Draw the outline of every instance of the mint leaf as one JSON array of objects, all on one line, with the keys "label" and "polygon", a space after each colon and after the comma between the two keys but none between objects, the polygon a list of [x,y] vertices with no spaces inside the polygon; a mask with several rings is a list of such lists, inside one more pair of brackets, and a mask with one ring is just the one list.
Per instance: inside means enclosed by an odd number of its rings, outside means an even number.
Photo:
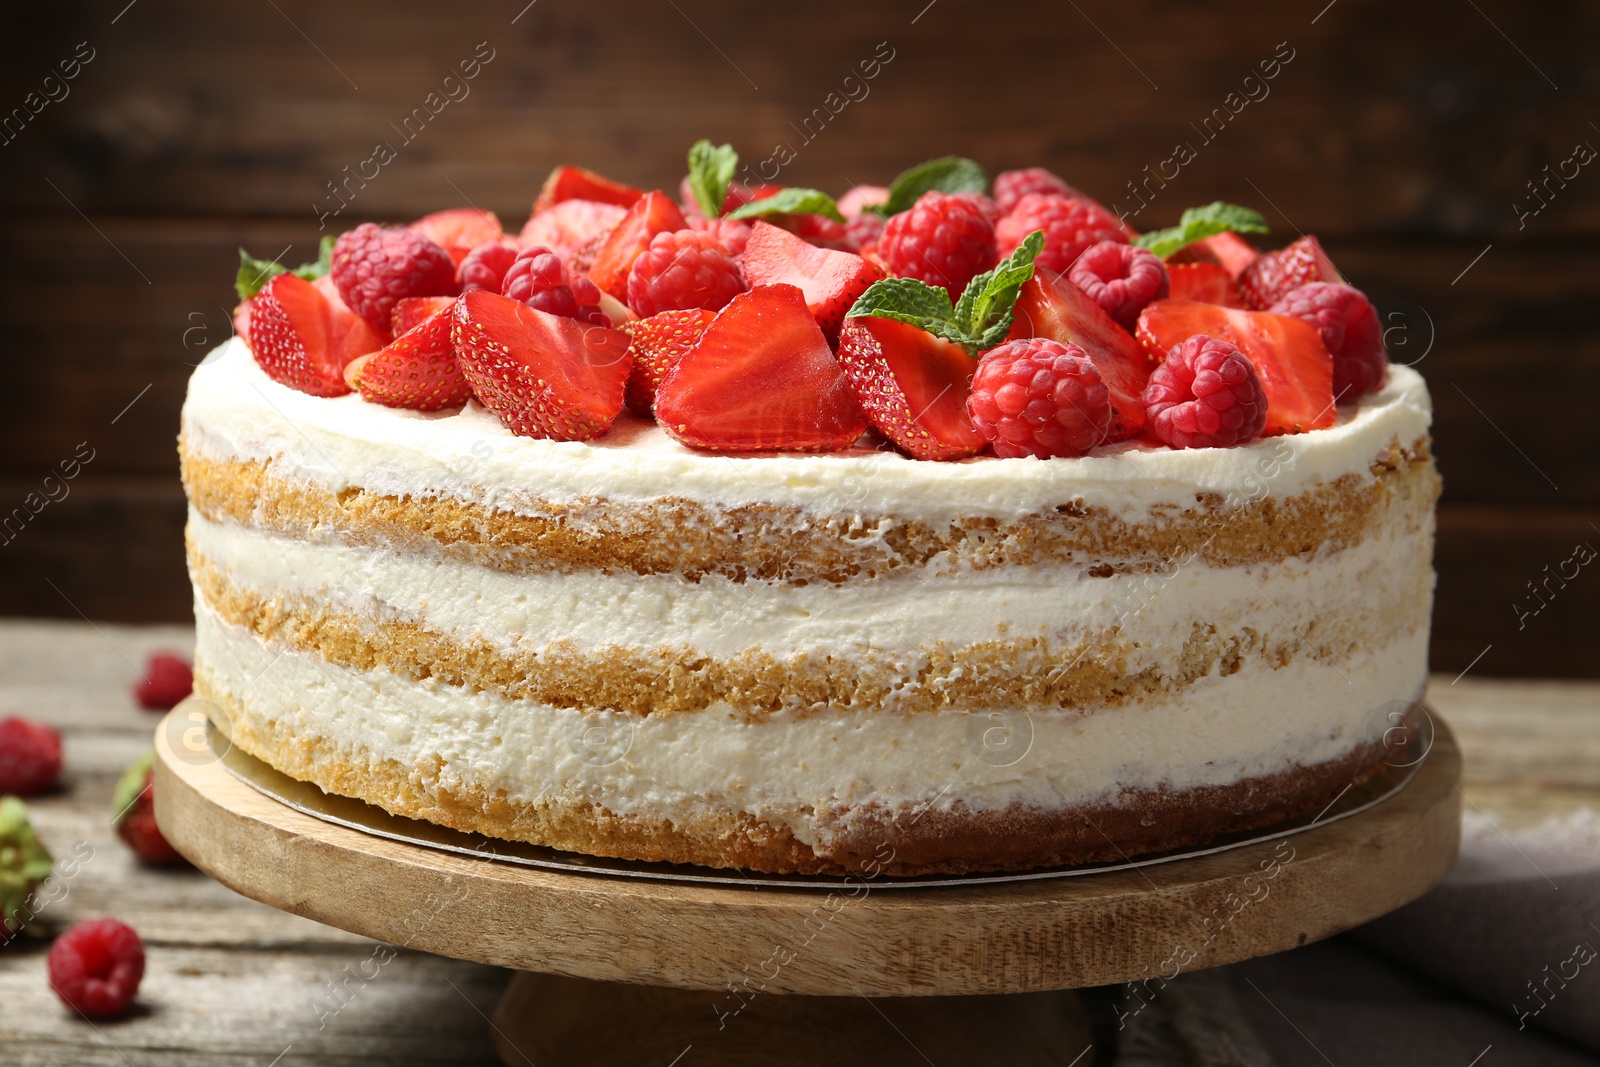
[{"label": "mint leaf", "polygon": [[987,177],[982,167],[974,161],[963,157],[949,156],[924,162],[904,171],[894,179],[889,189],[888,201],[882,212],[888,217],[909,209],[923,193],[934,190],[946,193],[969,192],[983,192],[987,186]]},{"label": "mint leaf", "polygon": [[991,270],[976,275],[965,289],[955,308],[956,321],[981,350],[1000,343],[1009,331],[1013,321],[1013,308],[1020,289],[1034,275],[1034,261],[1043,248],[1045,238],[1042,230],[1035,230],[1029,234],[1011,255]]},{"label": "mint leaf", "polygon": [[702,139],[691,147],[688,154],[689,182],[696,201],[707,218],[715,219],[721,216],[727,193],[737,167],[738,155],[731,145],[714,146],[708,139]]},{"label": "mint leaf", "polygon": [[729,219],[748,219],[774,214],[819,214],[841,223],[845,221],[832,197],[818,190],[792,187],[787,188],[772,196],[743,205],[728,215]]},{"label": "mint leaf", "polygon": [[240,248],[240,264],[236,274],[235,287],[241,300],[248,300],[257,294],[271,278],[283,273],[291,273],[307,281],[313,281],[327,274],[331,268],[331,259],[335,238],[331,235],[325,235],[319,245],[319,257],[315,262],[301,265],[291,271],[275,261],[262,260],[251,257],[245,249]]},{"label": "mint leaf", "polygon": [[971,339],[957,324],[954,310],[947,291],[910,278],[890,278],[875,282],[862,294],[848,312],[846,317],[875,317],[892,319],[912,325],[945,339],[971,347]]},{"label": "mint leaf", "polygon": [[1237,205],[1216,201],[1203,207],[1185,209],[1178,226],[1146,233],[1131,242],[1136,246],[1150,251],[1159,257],[1166,258],[1192,243],[1223,232],[1252,233],[1268,233],[1269,229],[1265,219],[1259,212]]}]

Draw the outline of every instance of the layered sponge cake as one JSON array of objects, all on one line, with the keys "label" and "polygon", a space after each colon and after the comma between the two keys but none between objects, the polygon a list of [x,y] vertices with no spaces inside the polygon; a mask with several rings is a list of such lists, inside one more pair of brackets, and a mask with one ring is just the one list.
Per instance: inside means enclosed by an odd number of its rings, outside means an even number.
[{"label": "layered sponge cake", "polygon": [[[1126,329],[1086,286],[1027,272],[1004,303],[1011,321],[916,325],[873,284],[907,279],[849,234],[870,279],[831,322],[825,303],[749,276],[748,253],[708,247],[739,267],[739,287],[715,307],[638,310],[618,297],[576,300],[565,317],[486,285],[461,293],[476,243],[460,249],[455,293],[430,293],[417,325],[361,315],[383,346],[373,354],[330,351],[363,293],[309,280],[322,326],[306,327],[293,288],[249,294],[246,331],[196,369],[184,409],[181,443],[198,632],[196,687],[236,746],[290,775],[395,813],[479,833],[595,855],[781,872],[906,873],[1011,869],[1135,856],[1314,812],[1383,764],[1384,708],[1419,697],[1426,675],[1436,474],[1429,453],[1430,400],[1416,372],[1393,366],[1339,403],[1331,391],[1345,337],[1327,335],[1329,297],[1303,315],[1152,295]],[[388,405],[360,369],[404,358],[418,381],[463,381],[451,403]],[[779,338],[783,349],[753,377],[777,380],[767,411],[735,405],[727,384]],[[1169,287],[1186,261],[1215,267],[1244,291],[1273,279],[1233,274],[1195,240],[1158,259]],[[561,337],[577,337],[574,406],[551,381]],[[1176,319],[1216,322],[1210,334],[1146,355]],[[917,410],[919,368],[956,381],[958,408],[939,396]],[[574,298],[599,269],[576,248],[560,259]],[[1145,389],[1117,389],[1120,350],[1138,354]],[[672,337],[658,382],[641,373],[649,338]],[[305,389],[305,374],[336,366],[347,388]],[[731,242],[727,216],[684,229]],[[913,332],[918,362],[893,348],[902,325]],[[612,223],[587,243],[598,256],[626,221]],[[805,212],[769,214],[803,239]],[[644,396],[643,415],[624,410],[624,386]],[[1327,389],[1326,412],[1294,407]],[[1271,382],[1314,356],[1314,373]]]}]

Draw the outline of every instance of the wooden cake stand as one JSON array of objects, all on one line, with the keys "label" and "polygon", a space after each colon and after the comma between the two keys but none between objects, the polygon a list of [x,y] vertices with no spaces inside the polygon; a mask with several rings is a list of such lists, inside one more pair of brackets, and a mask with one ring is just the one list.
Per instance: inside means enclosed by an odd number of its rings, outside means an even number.
[{"label": "wooden cake stand", "polygon": [[173,750],[183,726],[157,730],[156,809],[162,830],[176,848],[211,876],[249,898],[393,945],[519,970],[492,1020],[501,1059],[514,1066],[917,1063],[1068,1064],[1090,1045],[1086,1020],[1072,988],[1148,979],[1156,990],[1164,977],[1282,951],[1344,931],[1411,901],[1439,882],[1454,860],[1459,836],[1459,751],[1447,727],[1435,717],[1433,749],[1404,790],[1366,811],[1282,838],[1167,863],[1060,879],[912,889],[875,886],[870,878],[833,890],[674,883],[524,867],[385,839],[306,815],[249,787],[217,761]]}]

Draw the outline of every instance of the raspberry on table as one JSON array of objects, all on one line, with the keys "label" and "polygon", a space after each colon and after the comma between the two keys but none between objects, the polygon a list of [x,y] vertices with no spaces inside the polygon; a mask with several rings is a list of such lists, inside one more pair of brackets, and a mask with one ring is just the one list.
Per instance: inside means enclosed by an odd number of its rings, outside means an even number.
[{"label": "raspberry on table", "polygon": [[145,952],[139,936],[128,926],[114,919],[102,918],[80,922],[56,939],[48,954],[47,963],[51,987],[66,1005],[89,1019],[104,1019],[124,1014],[134,999],[145,970]]},{"label": "raspberry on table", "polygon": [[1204,334],[1196,334],[1172,347],[1165,360],[1152,373],[1142,397],[1150,428],[1157,438],[1175,449],[1235,446],[1260,436],[1267,418],[1267,395],[1255,368],[1236,346]]},{"label": "raspberry on table", "polygon": [[747,287],[742,271],[712,232],[690,229],[655,234],[647,248],[633,264],[627,283],[628,305],[640,317],[648,317],[664,311],[693,309],[720,310]]},{"label": "raspberry on table", "polygon": [[1135,326],[1140,312],[1152,301],[1167,298],[1169,291],[1169,276],[1160,259],[1149,251],[1120,242],[1106,240],[1090,246],[1073,263],[1067,273],[1067,278],[1100,306],[1114,320],[1131,331]]},{"label": "raspberry on table", "polygon": [[738,257],[744,253],[752,230],[750,223],[744,220],[723,218],[715,220],[707,220],[701,216],[688,218],[689,228],[710,234],[717,239],[723,250],[731,257]]},{"label": "raspberry on table", "polygon": [[60,735],[49,726],[18,716],[11,716],[0,721],[0,795],[30,796],[44,792],[55,784],[62,766],[62,745]]},{"label": "raspberry on table", "polygon": [[330,272],[343,303],[385,336],[389,330],[391,308],[400,298],[420,296],[456,296],[456,264],[447,251],[427,237],[410,229],[365,223],[339,236],[333,248]]},{"label": "raspberry on table", "polygon": [[1376,309],[1362,292],[1348,285],[1329,282],[1311,282],[1293,289],[1271,306],[1268,312],[1299,318],[1318,328],[1323,342],[1333,359],[1333,391],[1338,402],[1348,402],[1381,388],[1387,375],[1387,359]]},{"label": "raspberry on table", "polygon": [[492,241],[477,246],[463,259],[457,270],[457,282],[461,292],[480,288],[500,293],[506,273],[519,254],[518,247],[508,241]]},{"label": "raspberry on table", "polygon": [[611,319],[599,308],[600,294],[598,287],[586,277],[569,273],[555,253],[544,246],[536,246],[519,252],[504,274],[499,291],[503,295],[522,302],[537,310],[607,328],[611,327]]},{"label": "raspberry on table", "polygon": [[877,257],[892,276],[915,278],[929,285],[945,287],[953,300],[957,299],[974,276],[995,266],[997,258],[995,225],[972,198],[931,191],[923,194],[911,208],[888,219],[877,243]]},{"label": "raspberry on table", "polygon": [[1116,218],[1098,205],[1086,200],[1055,194],[1030,193],[1023,196],[1013,208],[994,226],[999,255],[1010,255],[1033,230],[1043,230],[1045,240],[1044,248],[1035,261],[1036,268],[1059,274],[1066,271],[1079,256],[1092,245],[1105,241],[1127,243],[1127,235]]},{"label": "raspberry on table", "polygon": [[1003,171],[993,179],[994,202],[1001,216],[1011,213],[1023,196],[1033,193],[1074,197],[1079,195],[1069,184],[1049,170],[1041,167],[1031,167],[1022,169]]},{"label": "raspberry on table", "polygon": [[967,409],[979,433],[991,442],[996,456],[1015,458],[1029,456],[1044,458],[1081,455],[1106,440],[1112,416],[1108,392],[1099,371],[1081,347],[1041,338],[1025,338],[1004,343],[982,355],[974,376]]},{"label": "raspberry on table", "polygon": [[193,677],[191,665],[185,660],[173,654],[157,652],[148,658],[143,676],[134,688],[134,696],[140,707],[149,710],[168,710],[189,696],[193,689]]}]

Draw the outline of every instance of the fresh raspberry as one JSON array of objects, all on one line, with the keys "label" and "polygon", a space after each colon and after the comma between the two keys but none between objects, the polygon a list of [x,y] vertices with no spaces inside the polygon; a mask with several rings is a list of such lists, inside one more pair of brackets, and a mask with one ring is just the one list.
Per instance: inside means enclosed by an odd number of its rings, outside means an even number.
[{"label": "fresh raspberry", "polygon": [[141,940],[130,927],[114,919],[102,918],[80,922],[55,940],[48,955],[47,965],[52,988],[67,1006],[89,1019],[111,1018],[123,1014],[134,1000],[145,970],[145,954]]},{"label": "fresh raspberry", "polygon": [[1157,438],[1175,449],[1234,446],[1258,437],[1265,427],[1268,405],[1266,392],[1252,363],[1233,345],[1204,334],[1195,334],[1172,348],[1164,361],[1152,373],[1143,395],[1149,425]]},{"label": "fresh raspberry", "polygon": [[983,214],[992,222],[997,221],[1004,213],[999,210],[995,201],[989,196],[980,192],[963,192],[950,195],[965,202]]},{"label": "fresh raspberry", "polygon": [[994,267],[997,261],[995,223],[969,198],[931,191],[923,194],[910,209],[888,219],[877,245],[877,254],[892,275],[913,278],[934,286],[943,286],[955,300],[976,274]]},{"label": "fresh raspberry", "polygon": [[848,225],[837,222],[825,216],[816,214],[802,214],[790,216],[769,216],[770,220],[817,247],[854,253],[858,251],[858,244],[851,235]]},{"label": "fresh raspberry", "polygon": [[1024,338],[1005,343],[983,354],[974,376],[967,409],[979,433],[992,443],[996,456],[1012,458],[1030,456],[1041,458],[1081,455],[1106,439],[1112,416],[1108,394],[1099,371],[1081,347],[1041,338]]},{"label": "fresh raspberry", "polygon": [[999,255],[1009,255],[1033,230],[1044,230],[1045,246],[1035,261],[1036,268],[1058,274],[1064,272],[1090,246],[1103,241],[1126,243],[1128,238],[1117,219],[1098,205],[1086,200],[1052,194],[1029,193],[1021,198],[1014,208],[994,226]]},{"label": "fresh raspberry", "polygon": [[875,212],[863,212],[846,223],[847,235],[861,248],[875,246],[880,239],[886,224],[885,218]]},{"label": "fresh raspberry", "polygon": [[341,235],[334,244],[330,274],[345,304],[377,330],[387,335],[392,307],[401,298],[415,296],[456,295],[456,265],[447,251],[428,237],[409,229],[365,223]]},{"label": "fresh raspberry", "polygon": [[119,780],[114,792],[113,807],[113,825],[118,835],[142,861],[155,866],[185,866],[188,862],[164,837],[155,819],[153,770],[154,754],[152,749],[128,766]]},{"label": "fresh raspberry", "polygon": [[691,216],[688,220],[690,229],[711,234],[718,242],[725,253],[731,257],[743,255],[751,233],[751,222],[724,218],[709,221],[700,216]]},{"label": "fresh raspberry", "polygon": [[41,793],[51,788],[58,778],[62,763],[62,746],[59,734],[48,726],[16,715],[0,720],[0,795],[9,794],[28,796]]},{"label": "fresh raspberry", "polygon": [[518,246],[508,241],[494,241],[479,245],[466,255],[457,270],[457,281],[460,292],[481,288],[500,293],[506,273],[519,254]]},{"label": "fresh raspberry", "polygon": [[1001,215],[1009,214],[1017,205],[1023,196],[1033,193],[1074,197],[1080,196],[1069,184],[1049,170],[1038,166],[1023,169],[1004,171],[997,175],[993,181],[994,201]]},{"label": "fresh raspberry", "polygon": [[570,275],[555,253],[543,246],[536,246],[519,252],[504,275],[499,292],[532,308],[554,315],[578,320],[609,329],[612,321],[599,307],[600,291],[588,278],[581,275]]},{"label": "fresh raspberry", "polygon": [[628,305],[640,317],[648,317],[664,311],[701,308],[717,312],[747,287],[740,268],[712,234],[691,229],[655,234],[645,252],[634,262],[627,284]]},{"label": "fresh raspberry", "polygon": [[1140,312],[1152,301],[1166,298],[1170,292],[1168,275],[1159,258],[1149,251],[1109,239],[1092,245],[1079,256],[1068,270],[1067,278],[1090,297],[1117,322],[1131,331],[1135,326]]},{"label": "fresh raspberry", "polygon": [[1299,318],[1317,327],[1323,342],[1333,359],[1333,390],[1339,402],[1348,402],[1380,388],[1386,377],[1387,359],[1376,309],[1362,292],[1348,285],[1328,282],[1311,282],[1293,289],[1269,308],[1269,312]]},{"label": "fresh raspberry", "polygon": [[143,677],[134,687],[134,696],[140,707],[149,710],[168,710],[189,696],[193,688],[193,678],[191,666],[186,660],[169,653],[155,653],[148,658]]}]

